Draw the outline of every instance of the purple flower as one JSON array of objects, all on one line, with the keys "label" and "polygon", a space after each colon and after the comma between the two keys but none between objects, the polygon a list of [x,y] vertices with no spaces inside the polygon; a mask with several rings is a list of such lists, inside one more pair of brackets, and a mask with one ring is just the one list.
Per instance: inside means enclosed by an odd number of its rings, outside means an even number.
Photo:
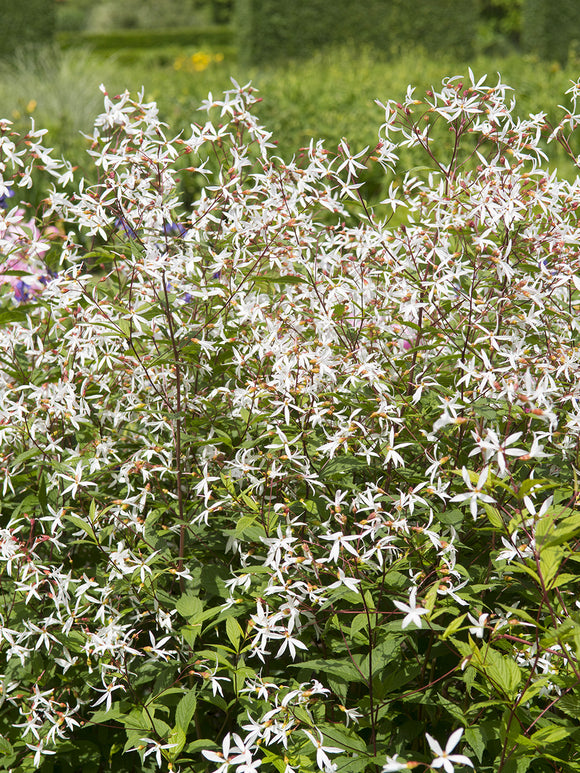
[{"label": "purple flower", "polygon": [[0,208],[8,209],[8,204],[7,200],[14,196],[14,192],[12,188],[6,186],[5,191],[0,197]]},{"label": "purple flower", "polygon": [[14,285],[14,291],[15,299],[20,302],[24,302],[28,300],[30,296],[30,287],[23,280],[18,280]]},{"label": "purple flower", "polygon": [[168,223],[163,226],[163,233],[168,236],[175,234],[179,236],[186,234],[187,230],[182,224],[171,222],[173,223]]},{"label": "purple flower", "polygon": [[115,221],[115,226],[119,229],[124,231],[126,235],[132,238],[137,238],[137,233],[127,222],[123,217],[118,217]]}]

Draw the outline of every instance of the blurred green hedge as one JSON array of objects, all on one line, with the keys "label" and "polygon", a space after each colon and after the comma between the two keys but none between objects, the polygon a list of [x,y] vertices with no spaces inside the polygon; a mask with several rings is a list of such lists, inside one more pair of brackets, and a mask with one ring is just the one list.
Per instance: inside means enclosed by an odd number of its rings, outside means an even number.
[{"label": "blurred green hedge", "polygon": [[0,0],[0,57],[5,58],[26,46],[30,45],[50,43],[54,37],[56,22],[56,11],[55,0]]},{"label": "blurred green hedge", "polygon": [[580,0],[525,0],[523,7],[522,24],[522,46],[526,52],[535,54],[542,59],[555,60],[565,64],[571,54],[577,57],[580,52]]},{"label": "blurred green hedge", "polygon": [[350,0],[298,0],[282,3],[277,0],[238,0],[237,12],[238,47],[244,62],[257,64],[283,58],[307,56],[328,45],[344,44],[355,40],[357,45],[366,44],[383,51],[403,52],[409,49],[422,48],[430,53],[453,52],[454,56],[464,58],[472,53],[478,18],[478,0],[397,0],[371,0],[355,3]]},{"label": "blurred green hedge", "polygon": [[166,46],[193,46],[214,47],[231,46],[233,39],[233,32],[229,26],[218,25],[203,27],[189,27],[178,29],[131,29],[102,33],[68,32],[61,32],[57,34],[57,40],[63,48],[82,46],[88,47],[95,51],[109,52],[121,49],[145,49]]}]

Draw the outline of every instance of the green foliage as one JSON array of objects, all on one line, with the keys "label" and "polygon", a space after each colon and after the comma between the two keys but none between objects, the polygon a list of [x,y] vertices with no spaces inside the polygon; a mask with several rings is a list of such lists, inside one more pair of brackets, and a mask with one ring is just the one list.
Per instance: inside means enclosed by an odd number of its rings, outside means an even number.
[{"label": "green foliage", "polygon": [[580,47],[580,5],[574,0],[559,0],[555,3],[548,0],[524,0],[522,23],[522,44],[525,51],[532,53],[543,59],[554,60],[565,63],[570,56],[577,57]]},{"label": "green foliage", "polygon": [[87,31],[95,33],[117,31],[122,29],[151,28],[189,27],[207,24],[207,19],[205,14],[199,12],[196,0],[125,0],[121,3],[117,3],[112,0],[105,0],[94,4],[88,17],[86,26]]},{"label": "green foliage", "polygon": [[0,58],[6,58],[26,47],[50,43],[54,36],[56,20],[55,0],[27,0],[23,2],[16,0],[0,0]]},{"label": "green foliage", "polygon": [[417,48],[439,53],[453,51],[456,56],[463,57],[471,52],[477,21],[477,0],[419,0],[411,5],[404,0],[392,0],[388,4],[380,0],[354,4],[348,0],[303,0],[282,4],[272,0],[239,0],[237,17],[238,47],[246,63],[261,63],[289,57],[304,58],[326,46],[348,43],[358,46],[362,44],[372,45],[378,50],[394,54]]},{"label": "green foliage", "polygon": [[519,46],[521,37],[523,0],[481,0],[478,27],[478,49],[482,52],[500,54],[507,54]]},{"label": "green foliage", "polygon": [[[102,98],[98,91],[100,83],[107,82],[115,89],[115,67],[112,62],[90,56],[86,50],[64,51],[55,46],[38,46],[33,49],[16,52],[9,60],[0,63],[0,112],[13,121],[15,128],[26,131],[32,118],[48,130],[50,139],[58,148],[61,153],[78,155],[82,160],[87,143],[80,133],[90,131],[102,104]],[[117,80],[118,89],[123,84]]]},{"label": "green foliage", "polygon": [[232,24],[235,5],[235,0],[210,0],[211,13],[213,22],[216,24]]},{"label": "green foliage", "polygon": [[222,25],[207,27],[181,27],[177,29],[137,29],[115,30],[114,32],[92,33],[60,32],[57,37],[59,44],[65,48],[74,47],[87,47],[98,52],[109,53],[123,49],[134,49],[143,50],[168,46],[203,46],[210,47],[231,46],[233,37],[231,29]]}]

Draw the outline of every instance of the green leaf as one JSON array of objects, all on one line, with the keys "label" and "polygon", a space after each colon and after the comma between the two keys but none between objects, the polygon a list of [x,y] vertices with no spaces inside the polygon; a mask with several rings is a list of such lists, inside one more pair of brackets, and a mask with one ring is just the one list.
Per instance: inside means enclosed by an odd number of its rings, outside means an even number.
[{"label": "green leaf", "polygon": [[505,611],[512,613],[515,619],[519,619],[523,621],[527,622],[538,628],[542,631],[542,626],[537,623],[539,622],[535,619],[523,609],[518,607],[513,607],[501,604],[497,605]]},{"label": "green leaf", "polygon": [[150,730],[151,724],[147,716],[144,720],[142,711],[136,707],[128,714],[120,715],[116,718],[126,727],[127,731],[134,730],[141,732],[144,730]]},{"label": "green leaf", "polygon": [[264,284],[268,285],[272,284],[277,285],[292,284],[290,285],[304,284],[308,284],[308,278],[297,275],[280,275],[260,274],[253,277],[253,281],[257,284]]},{"label": "green leaf", "polygon": [[[505,761],[505,763],[501,769],[503,773],[525,773],[533,760],[533,757],[529,756],[512,756]],[[498,757],[494,763],[499,767],[494,769],[499,769],[500,760]]]},{"label": "green leaf", "polygon": [[558,522],[554,531],[547,536],[544,544],[547,546],[558,545],[568,541],[579,534],[580,530],[580,512],[573,512],[571,515],[563,519]]},{"label": "green leaf", "polygon": [[546,676],[541,677],[532,683],[525,691],[520,699],[520,703],[524,705],[531,700],[550,684],[550,679]]},{"label": "green leaf", "polygon": [[334,724],[318,723],[317,727],[323,734],[325,744],[337,746],[350,750],[365,754],[367,750],[367,744],[360,737],[354,729],[346,727],[338,723]]},{"label": "green leaf", "polygon": [[9,741],[0,734],[0,753],[4,755],[8,756],[13,754],[13,748]]},{"label": "green leaf", "polygon": [[235,536],[239,536],[243,535],[245,531],[255,523],[257,516],[253,515],[254,516],[242,515],[238,520],[234,532]]},{"label": "green leaf", "polygon": [[92,528],[85,520],[75,514],[64,514],[64,518],[72,522],[76,527],[84,532],[89,537],[92,542],[97,542]]},{"label": "green leaf", "polygon": [[369,620],[367,615],[363,613],[355,615],[352,621],[351,626],[351,636],[355,637],[354,636],[362,630],[363,632],[365,628],[368,628],[368,624]]},{"label": "green leaf", "polygon": [[41,452],[39,448],[33,448],[28,450],[21,453],[14,459],[13,464],[15,468],[20,464],[25,461],[37,455]]},{"label": "green leaf", "polygon": [[568,694],[560,698],[557,703],[557,708],[567,714],[567,715],[580,720],[580,695],[576,695],[572,693],[568,693]]},{"label": "green leaf", "polygon": [[177,727],[182,729],[186,734],[195,712],[197,704],[197,690],[194,688],[186,693],[179,702],[176,709],[176,715],[175,719]]},{"label": "green leaf", "polygon": [[539,730],[532,735],[530,739],[533,743],[539,746],[545,746],[551,743],[555,743],[568,737],[573,733],[577,731],[578,727],[569,727],[552,724]]},{"label": "green leaf", "polygon": [[476,755],[480,764],[486,747],[486,739],[485,739],[482,731],[478,725],[473,725],[465,729],[465,740],[470,746]]},{"label": "green leaf", "polygon": [[364,468],[367,469],[368,465],[367,461],[363,458],[349,455],[335,457],[327,462],[322,468],[320,472],[321,476],[325,478],[330,476]]},{"label": "green leaf", "polygon": [[99,710],[93,713],[90,717],[91,723],[96,724],[105,723],[109,721],[123,721],[122,718],[128,716],[127,714],[122,712],[120,708],[120,702],[112,703],[110,710]]},{"label": "green leaf", "polygon": [[391,670],[387,669],[381,676],[382,689],[385,695],[391,692],[400,690],[401,687],[414,679],[421,671],[421,666],[417,664],[407,663],[396,669]]},{"label": "green leaf", "polygon": [[552,584],[552,588],[559,588],[564,586],[571,582],[577,582],[579,578],[577,574],[563,573],[559,573]]},{"label": "green leaf", "polygon": [[203,610],[203,604],[199,597],[184,593],[176,603],[176,608],[180,615],[181,615],[186,619],[197,617]]},{"label": "green leaf", "polygon": [[553,546],[549,547],[540,547],[540,571],[546,587],[550,586],[551,582],[557,574],[562,561],[565,556],[565,552],[563,548],[559,546]]},{"label": "green leaf", "polygon": [[338,676],[327,674],[326,679],[329,687],[332,691],[343,703],[346,702],[349,684],[348,681]]},{"label": "green leaf", "polygon": [[431,585],[425,597],[423,606],[429,610],[429,612],[432,612],[435,606],[437,599],[437,592],[439,588],[439,582],[437,581]]},{"label": "green leaf", "polygon": [[517,494],[518,498],[522,500],[533,489],[536,491],[540,491],[550,487],[542,484],[551,484],[551,480],[544,478],[532,478],[522,482],[519,487]]},{"label": "green leaf", "polygon": [[509,573],[523,573],[529,575],[541,588],[542,584],[540,578],[536,572],[530,567],[523,563],[515,563],[515,562],[509,566]]},{"label": "green leaf", "polygon": [[483,506],[488,517],[489,521],[494,528],[502,529],[504,525],[501,515],[498,509],[486,502],[482,502]]},{"label": "green leaf", "polygon": [[198,635],[201,633],[201,623],[195,623],[192,625],[185,625],[179,630],[184,639],[187,644],[193,649]]},{"label": "green leaf", "polygon": [[444,640],[456,632],[462,625],[467,613],[465,613],[459,617],[452,620],[449,624],[440,638]]},{"label": "green leaf", "polygon": [[493,679],[499,689],[511,698],[515,697],[516,692],[521,680],[521,673],[519,668],[513,659],[509,656],[501,654],[494,649],[488,648],[484,656],[482,666],[487,675]]},{"label": "green leaf", "polygon": [[175,745],[170,748],[162,751],[163,756],[170,762],[176,760],[186,743],[186,732],[179,726],[170,731],[167,737],[167,744]]},{"label": "green leaf", "polygon": [[228,617],[226,620],[226,633],[230,642],[236,651],[238,650],[240,640],[243,638],[243,631],[237,620],[233,617]]},{"label": "green leaf", "polygon": [[346,660],[328,659],[316,659],[299,663],[292,663],[288,665],[293,668],[309,669],[314,672],[324,673],[343,678],[348,682],[360,683],[367,684],[367,676],[358,669],[354,664]]}]

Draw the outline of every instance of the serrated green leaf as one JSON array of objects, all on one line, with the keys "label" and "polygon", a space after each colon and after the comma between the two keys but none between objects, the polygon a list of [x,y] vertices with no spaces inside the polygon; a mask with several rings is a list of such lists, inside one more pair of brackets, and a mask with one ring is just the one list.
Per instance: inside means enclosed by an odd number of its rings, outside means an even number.
[{"label": "serrated green leaf", "polygon": [[367,676],[352,663],[346,660],[320,659],[316,659],[299,663],[291,663],[288,667],[295,668],[307,668],[314,672],[325,673],[340,677],[344,679],[348,682],[360,683],[367,684]]},{"label": "serrated green leaf", "polygon": [[176,726],[182,729],[186,734],[195,712],[197,704],[197,690],[194,688],[186,693],[179,702],[176,709]]},{"label": "serrated green leaf", "polygon": [[39,448],[33,448],[28,450],[21,453],[14,459],[13,464],[15,468],[23,462],[37,455],[41,452]]},{"label": "serrated green leaf", "polygon": [[2,755],[9,756],[13,754],[13,748],[9,741],[0,734],[0,752]]},{"label": "serrated green leaf", "polygon": [[351,626],[351,637],[368,627],[369,620],[367,615],[363,613],[355,615],[352,621]]},{"label": "serrated green leaf", "polygon": [[557,708],[567,714],[567,715],[580,720],[580,695],[576,695],[572,693],[568,693],[559,699],[557,703]]},{"label": "serrated green leaf", "polygon": [[504,527],[504,524],[499,510],[486,502],[482,502],[483,506],[487,515],[489,521],[494,528],[500,529]]},{"label": "serrated green leaf", "polygon": [[241,492],[240,495],[241,500],[254,512],[259,512],[259,506],[258,502],[245,492]]},{"label": "serrated green leaf", "polygon": [[579,578],[578,574],[563,573],[559,573],[555,579],[552,585],[553,588],[559,588],[564,586],[571,582],[578,582]]},{"label": "serrated green leaf", "polygon": [[164,757],[170,762],[175,761],[185,745],[186,741],[186,733],[180,726],[176,727],[168,734],[166,743],[171,745],[171,748],[168,748],[162,751]]},{"label": "serrated green leaf", "polygon": [[538,575],[532,568],[523,563],[514,563],[510,565],[509,569],[511,573],[523,573],[529,575],[541,588],[542,584]]},{"label": "serrated green leaf", "polygon": [[243,636],[243,631],[237,620],[233,617],[229,616],[226,620],[226,633],[228,638],[235,650],[238,650],[239,643]]},{"label": "serrated green leaf", "polygon": [[544,478],[532,478],[522,482],[519,487],[517,494],[518,498],[522,500],[533,489],[537,491],[542,490],[543,484],[549,484],[552,482],[548,479]]},{"label": "serrated green leaf", "polygon": [[92,542],[97,542],[92,528],[85,520],[80,517],[76,515],[67,513],[64,516],[65,519],[73,523],[76,527],[84,532],[89,537]]},{"label": "serrated green leaf", "polygon": [[471,726],[466,728],[465,733],[465,740],[470,746],[476,755],[479,763],[481,763],[486,745],[482,730],[476,725]]},{"label": "serrated green leaf", "polygon": [[543,547],[540,548],[540,570],[545,586],[549,587],[552,581],[556,575],[563,559],[565,555],[563,547],[557,546]]},{"label": "serrated green leaf", "polygon": [[117,702],[112,704],[110,710],[99,710],[93,713],[90,718],[91,723],[98,724],[110,721],[123,721],[123,718],[129,716],[121,711],[119,702]]},{"label": "serrated green leaf", "polygon": [[235,536],[240,536],[244,534],[244,532],[254,524],[256,520],[256,516],[242,515],[238,520],[234,532]]},{"label": "serrated green leaf", "polygon": [[437,599],[437,593],[439,586],[439,582],[434,582],[430,587],[424,599],[423,606],[431,612],[432,612],[435,606]]},{"label": "serrated green leaf", "polygon": [[551,743],[555,743],[568,737],[573,733],[577,731],[576,727],[572,728],[559,725],[552,725],[542,728],[533,734],[530,738],[531,742],[539,746],[544,746]]},{"label": "serrated green leaf", "polygon": [[546,537],[545,542],[545,546],[559,545],[569,541],[572,538],[577,536],[580,532],[580,512],[573,512],[572,514],[564,518],[557,523],[553,532]]},{"label": "serrated green leaf", "polygon": [[488,648],[482,658],[482,668],[486,674],[493,680],[497,687],[509,697],[514,698],[521,680],[521,671],[513,659],[509,656],[501,654],[494,649]]},{"label": "serrated green leaf", "polygon": [[192,754],[200,751],[204,749],[222,749],[215,741],[210,739],[197,739],[197,740],[190,742],[187,746],[185,750],[188,754]]},{"label": "serrated green leaf", "polygon": [[550,679],[545,676],[539,678],[535,681],[526,689],[521,698],[520,703],[523,705],[530,701],[550,684]]},{"label": "serrated green leaf", "polygon": [[459,617],[452,620],[449,624],[440,638],[444,640],[453,634],[461,627],[466,616],[466,613],[465,613]]},{"label": "serrated green leaf", "polygon": [[195,618],[203,611],[203,604],[199,597],[184,593],[176,603],[176,608],[180,615],[186,619]]}]

